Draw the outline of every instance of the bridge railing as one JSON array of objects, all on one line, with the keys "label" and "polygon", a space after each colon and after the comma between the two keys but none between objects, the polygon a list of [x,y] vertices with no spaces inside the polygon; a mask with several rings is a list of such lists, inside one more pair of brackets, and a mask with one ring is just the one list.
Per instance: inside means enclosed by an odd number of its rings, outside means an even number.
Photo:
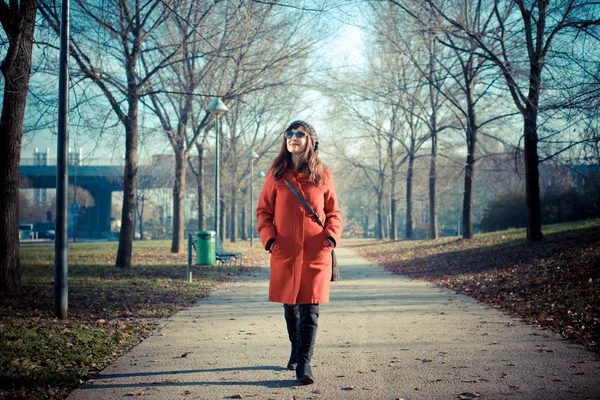
[{"label": "bridge railing", "polygon": [[[89,166],[124,166],[125,163],[124,160],[118,159],[113,159],[107,158],[105,159],[85,159],[79,162],[78,164],[77,160],[70,160],[69,165],[72,166],[76,166],[77,164],[82,167]],[[40,164],[40,162],[34,158],[21,158],[20,162],[20,166],[56,166],[57,162],[57,158],[48,158],[45,164]]]}]

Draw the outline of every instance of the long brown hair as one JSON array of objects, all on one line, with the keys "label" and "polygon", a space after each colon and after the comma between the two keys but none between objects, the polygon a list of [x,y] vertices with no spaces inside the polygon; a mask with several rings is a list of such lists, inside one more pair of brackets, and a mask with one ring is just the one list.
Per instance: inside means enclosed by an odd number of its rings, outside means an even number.
[{"label": "long brown hair", "polygon": [[299,157],[297,165],[292,162],[292,155],[287,149],[287,140],[284,135],[279,153],[273,161],[271,168],[275,180],[280,180],[287,169],[294,169],[308,175],[309,180],[317,186],[323,184],[323,172],[326,167],[320,160],[315,150],[312,136],[304,126],[299,124],[295,127],[293,123],[286,131],[297,128],[306,134],[307,138],[307,143],[304,151]]}]

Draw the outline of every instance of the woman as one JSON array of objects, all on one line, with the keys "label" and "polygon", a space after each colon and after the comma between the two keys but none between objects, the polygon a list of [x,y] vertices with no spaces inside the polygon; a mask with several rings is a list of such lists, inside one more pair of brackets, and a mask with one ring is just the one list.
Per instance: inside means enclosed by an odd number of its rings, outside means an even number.
[{"label": "woman", "polygon": [[[270,270],[269,301],[283,303],[291,350],[288,369],[296,369],[297,380],[305,384],[312,384],[314,380],[310,364],[318,325],[319,305],[329,301],[329,290],[332,271],[331,251],[339,242],[342,232],[341,217],[331,172],[317,157],[318,143],[317,133],[310,124],[299,120],[291,123],[285,131],[280,152],[273,162],[262,190],[257,209],[258,228],[264,248],[271,253]],[[324,230],[304,207],[287,185],[285,180],[295,187],[317,214],[324,225]]]}]

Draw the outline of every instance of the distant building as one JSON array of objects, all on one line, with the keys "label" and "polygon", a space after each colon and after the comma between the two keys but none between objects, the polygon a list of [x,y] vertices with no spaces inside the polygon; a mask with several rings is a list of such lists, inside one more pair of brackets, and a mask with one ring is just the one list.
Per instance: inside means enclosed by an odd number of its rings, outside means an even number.
[{"label": "distant building", "polygon": [[587,182],[587,180],[600,171],[598,164],[563,165],[546,163],[540,165],[540,188],[543,189],[550,190],[557,187],[564,188],[571,187],[579,190],[583,190]]}]

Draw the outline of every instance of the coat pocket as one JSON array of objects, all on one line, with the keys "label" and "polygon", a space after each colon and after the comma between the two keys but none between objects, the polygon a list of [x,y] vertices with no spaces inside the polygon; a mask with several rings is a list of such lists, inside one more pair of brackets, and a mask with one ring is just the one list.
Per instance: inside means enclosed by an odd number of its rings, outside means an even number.
[{"label": "coat pocket", "polygon": [[329,252],[333,250],[333,247],[329,241],[327,235],[326,237],[325,232],[322,232],[321,234],[322,238],[322,242],[323,250],[325,250]]}]

